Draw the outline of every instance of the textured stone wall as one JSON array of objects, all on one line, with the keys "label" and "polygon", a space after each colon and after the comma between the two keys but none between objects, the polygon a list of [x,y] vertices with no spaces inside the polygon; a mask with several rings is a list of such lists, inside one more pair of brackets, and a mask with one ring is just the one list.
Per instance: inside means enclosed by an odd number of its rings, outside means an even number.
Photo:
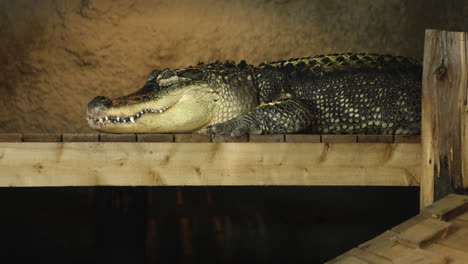
[{"label": "textured stone wall", "polygon": [[249,63],[303,56],[350,51],[386,53],[407,56],[422,57],[425,27],[464,31],[468,31],[468,1],[390,0],[357,0],[353,1],[331,0],[240,0],[236,1],[204,0],[199,1],[185,0],[43,0],[0,0],[0,132],[90,132],[85,119],[85,106],[89,100],[98,95],[113,97],[123,95],[140,87],[151,70],[156,68],[181,67],[204,61],[232,59],[237,60],[246,59]]}]

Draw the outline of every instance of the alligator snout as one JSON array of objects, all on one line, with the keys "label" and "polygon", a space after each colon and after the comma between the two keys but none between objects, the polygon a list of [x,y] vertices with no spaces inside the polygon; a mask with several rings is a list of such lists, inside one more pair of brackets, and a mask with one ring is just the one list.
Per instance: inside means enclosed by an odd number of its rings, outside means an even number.
[{"label": "alligator snout", "polygon": [[89,102],[87,106],[89,110],[101,107],[107,107],[111,105],[112,101],[112,100],[106,97],[100,96],[98,96]]}]

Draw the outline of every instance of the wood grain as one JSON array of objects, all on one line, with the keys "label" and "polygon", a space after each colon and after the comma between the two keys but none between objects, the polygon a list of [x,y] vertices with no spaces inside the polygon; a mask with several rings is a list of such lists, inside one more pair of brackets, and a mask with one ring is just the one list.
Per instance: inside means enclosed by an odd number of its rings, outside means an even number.
[{"label": "wood grain", "polygon": [[285,137],[285,142],[292,143],[320,143],[321,141],[321,137],[320,135],[308,134],[286,134]]},{"label": "wood grain", "polygon": [[466,33],[461,33],[460,40],[461,66],[461,72],[462,72],[460,81],[461,85],[460,90],[460,95],[461,99],[460,103],[462,119],[461,130],[461,142],[462,146],[461,150],[462,160],[462,175],[463,185],[465,190],[464,194],[468,194],[468,45],[467,41],[468,37],[468,32],[464,32]]},{"label": "wood grain", "polygon": [[[362,252],[364,251],[383,258],[397,264],[464,264],[468,263],[468,223],[464,221],[465,217],[468,219],[468,209],[464,208],[465,212],[449,222],[426,216],[422,213],[412,218],[374,238],[360,245],[357,249],[353,249],[326,263],[386,263],[379,260],[381,259],[373,259],[365,258]],[[435,208],[443,214],[446,212],[451,212],[459,209],[462,198],[468,198],[467,196],[450,195],[434,203],[428,210],[433,210]]]},{"label": "wood grain", "polygon": [[422,208],[450,193],[456,193],[463,194],[462,148],[466,151],[467,145],[462,146],[462,134],[465,130],[464,111],[465,113],[468,86],[467,55],[466,33],[430,30],[426,30],[423,76],[422,128],[422,161],[421,204]]},{"label": "wood grain", "polygon": [[468,196],[452,194],[447,195],[444,199],[438,201],[426,207],[421,210],[421,215],[434,218],[440,219],[446,221],[450,220],[467,211],[468,211]]},{"label": "wood grain", "polygon": [[[393,137],[392,135],[329,135],[307,134],[277,134],[273,135],[251,135],[251,142],[279,142],[302,143],[321,143],[323,137],[324,143],[356,143],[355,140],[359,143],[420,143],[420,136],[397,135]],[[174,142],[177,136],[176,142],[211,142],[219,143],[230,142],[249,142],[249,136],[232,137],[227,135],[213,135],[211,139],[209,135],[191,134],[136,134],[136,142]],[[94,142],[99,141],[100,135],[103,137],[103,142],[134,142],[134,138],[135,134],[88,134],[70,133],[61,134],[63,142]],[[23,137],[21,133],[4,133],[0,135],[0,142],[21,142]],[[38,137],[42,141],[46,138],[54,138],[54,142],[61,135],[42,133],[44,134],[26,134],[31,140],[38,141]]]},{"label": "wood grain", "polygon": [[397,143],[421,143],[421,136],[417,135],[395,135],[394,138],[394,142]]},{"label": "wood grain", "polygon": [[175,142],[184,143],[194,143],[211,142],[211,137],[210,135],[192,134],[174,134],[174,136]]},{"label": "wood grain", "polygon": [[49,133],[26,133],[24,134],[23,135],[23,141],[26,142],[60,142],[62,141],[61,136],[61,134]]},{"label": "wood grain", "polygon": [[468,228],[461,228],[449,236],[445,239],[439,242],[438,243],[447,247],[460,250],[460,251],[464,251],[468,254]]},{"label": "wood grain", "polygon": [[403,255],[407,254],[412,249],[399,245],[396,239],[398,237],[398,233],[393,231],[387,231],[382,234],[358,246],[360,249],[368,251],[380,256],[384,257],[388,259],[394,259]]},{"label": "wood grain", "polygon": [[100,141],[103,142],[136,142],[136,134],[100,134]]},{"label": "wood grain", "polygon": [[451,223],[435,219],[427,219],[418,223],[404,231],[399,234],[397,238],[398,242],[403,245],[414,248],[424,247],[436,240],[446,236],[450,232]]},{"label": "wood grain", "polygon": [[215,144],[209,143],[118,143],[88,143],[0,143],[0,186],[82,186],[105,185],[359,185],[416,186],[420,180],[420,147],[415,144],[313,144],[291,143],[286,144],[244,143]]},{"label": "wood grain", "polygon": [[366,263],[370,264],[374,263],[383,264],[391,264],[392,262],[387,259],[367,251],[357,248],[353,248],[342,255],[330,261],[326,262],[326,264],[361,264]]},{"label": "wood grain", "polygon": [[417,249],[411,251],[407,253],[406,254],[394,259],[392,263],[397,264],[444,264],[448,263],[444,255],[426,250]]},{"label": "wood grain", "polygon": [[[465,194],[468,194],[468,105],[466,105],[466,109],[464,115],[464,125],[462,126],[463,132],[462,130],[462,135],[465,134],[462,138],[462,158],[463,156],[462,165],[462,171],[463,183],[465,191]],[[467,96],[465,100],[465,105],[467,101],[468,103],[468,92],[466,92]]]},{"label": "wood grain", "polygon": [[137,142],[174,142],[174,135],[172,134],[137,134]]},{"label": "wood grain", "polygon": [[468,263],[468,255],[467,248],[466,248],[462,251],[458,249],[450,248],[437,243],[435,243],[425,248],[425,250],[443,255],[448,262],[450,264],[464,264]]},{"label": "wood grain", "polygon": [[0,133],[0,142],[22,142],[23,138],[23,135],[20,133]]},{"label": "wood grain", "polygon": [[419,214],[399,224],[391,229],[393,231],[400,233],[404,231],[418,223],[429,218],[429,217]]},{"label": "wood grain", "polygon": [[357,136],[355,135],[322,135],[321,137],[321,141],[324,143],[357,143]]},{"label": "wood grain", "polygon": [[62,135],[62,141],[65,142],[99,142],[99,134],[76,134],[66,133]]},{"label": "wood grain", "polygon": [[393,135],[358,135],[357,138],[357,142],[360,143],[392,143],[394,142],[394,138]]},{"label": "wood grain", "polygon": [[334,263],[336,264],[369,264],[369,262],[365,260],[363,260],[355,256],[349,255],[351,256],[346,256],[342,259],[341,259]]},{"label": "wood grain", "polygon": [[468,222],[468,211],[458,216],[457,217],[456,219],[460,221]]},{"label": "wood grain", "polygon": [[284,142],[284,138],[285,138],[284,134],[268,134],[264,135],[249,135],[249,142],[265,143]]},{"label": "wood grain", "polygon": [[248,136],[246,135],[237,137],[233,137],[228,135],[213,135],[212,140],[212,142],[217,143],[242,142],[248,142]]}]

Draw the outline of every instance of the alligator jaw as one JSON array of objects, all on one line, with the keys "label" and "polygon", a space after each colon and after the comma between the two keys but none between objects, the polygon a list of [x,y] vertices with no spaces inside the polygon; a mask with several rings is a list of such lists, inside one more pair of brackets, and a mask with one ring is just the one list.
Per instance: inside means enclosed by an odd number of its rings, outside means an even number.
[{"label": "alligator jaw", "polygon": [[87,117],[89,126],[93,129],[109,133],[177,133],[194,132],[208,125],[212,120],[218,104],[219,96],[207,83],[197,83],[190,85],[186,85],[179,87],[175,87],[163,94],[140,94],[121,97],[113,100],[103,97],[97,97],[88,104]]},{"label": "alligator jaw", "polygon": [[172,106],[168,106],[161,109],[154,109],[146,108],[130,116],[119,116],[115,115],[97,116],[87,115],[87,119],[89,126],[93,128],[98,130],[102,127],[106,126],[110,126],[118,124],[130,123],[134,123],[145,115],[150,114],[162,114]]}]

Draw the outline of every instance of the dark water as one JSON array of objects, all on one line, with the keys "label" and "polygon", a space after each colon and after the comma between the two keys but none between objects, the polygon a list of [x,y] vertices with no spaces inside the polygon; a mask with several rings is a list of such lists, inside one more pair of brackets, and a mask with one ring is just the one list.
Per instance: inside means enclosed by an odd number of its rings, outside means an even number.
[{"label": "dark water", "polygon": [[0,188],[1,211],[0,216],[0,256],[3,263],[30,263],[38,261],[74,263],[236,263],[247,262],[276,263],[293,261],[297,263],[322,263],[375,236],[419,212],[419,189],[411,187],[139,187],[74,187],[70,188]]}]

